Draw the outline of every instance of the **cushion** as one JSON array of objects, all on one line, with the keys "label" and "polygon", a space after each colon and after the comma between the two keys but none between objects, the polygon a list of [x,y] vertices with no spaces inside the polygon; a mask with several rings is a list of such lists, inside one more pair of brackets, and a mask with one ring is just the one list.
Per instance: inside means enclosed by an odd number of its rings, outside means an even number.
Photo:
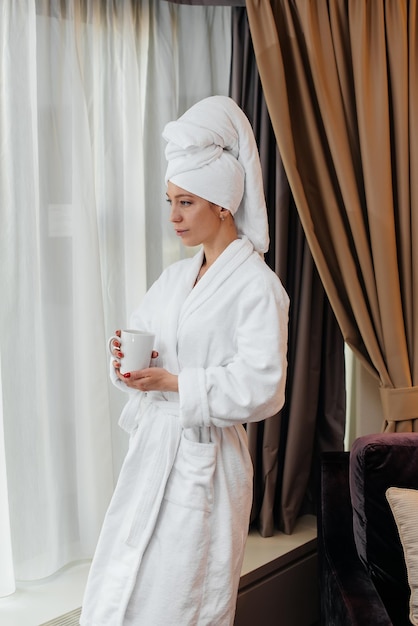
[{"label": "cushion", "polygon": [[394,517],[398,530],[405,557],[409,585],[411,590],[410,607],[410,619],[412,624],[418,625],[418,490],[393,487],[389,487],[386,492],[386,495]]}]

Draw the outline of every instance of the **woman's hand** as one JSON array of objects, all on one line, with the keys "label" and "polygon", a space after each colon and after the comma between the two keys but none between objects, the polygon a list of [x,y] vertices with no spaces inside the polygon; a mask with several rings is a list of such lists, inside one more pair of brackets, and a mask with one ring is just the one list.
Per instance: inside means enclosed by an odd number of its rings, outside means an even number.
[{"label": "woman's hand", "polygon": [[[153,367],[131,372],[122,375],[116,365],[115,366],[118,378],[125,383],[128,387],[142,391],[178,391],[178,377],[170,373],[163,368]],[[154,352],[152,354],[158,356],[158,353]]]},{"label": "woman's hand", "polygon": [[[123,355],[122,349],[121,342],[114,339],[111,343],[112,350],[111,350],[113,355],[117,357],[118,359],[123,358],[124,354]],[[116,360],[112,363],[117,371],[120,367],[120,362]],[[152,360],[153,359],[157,358],[159,354],[157,351],[153,351],[151,355]],[[119,337],[120,337],[121,331],[118,330],[114,333]]]},{"label": "woman's hand", "polygon": [[[123,354],[121,351],[121,345],[120,341],[116,341],[114,338],[113,340],[110,344],[111,348],[111,351],[113,355],[119,358],[123,358]],[[115,330],[115,335],[119,337],[121,336],[121,330]],[[117,361],[112,362],[117,370],[115,363],[116,364],[120,367],[120,363]]]},{"label": "woman's hand", "polygon": [[[128,387],[142,391],[178,391],[178,377],[170,373],[163,368],[151,367],[144,369],[123,374],[119,373],[121,364],[119,360],[114,360],[113,364],[118,378],[128,386]],[[119,359],[123,358],[122,346],[120,342],[113,340],[112,345],[112,353]],[[156,359],[160,354],[156,351],[152,351],[151,359]],[[114,334],[120,337],[121,331],[117,330]]]}]

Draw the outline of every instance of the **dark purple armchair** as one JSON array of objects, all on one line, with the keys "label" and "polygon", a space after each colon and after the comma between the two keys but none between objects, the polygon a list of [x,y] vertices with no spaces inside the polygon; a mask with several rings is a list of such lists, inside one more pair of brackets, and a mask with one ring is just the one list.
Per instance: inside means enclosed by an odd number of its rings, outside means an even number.
[{"label": "dark purple armchair", "polygon": [[403,550],[394,518],[386,497],[386,491],[390,486],[418,489],[418,433],[384,433],[359,437],[354,443],[350,452],[331,452],[322,454],[319,491],[318,520],[318,552],[321,617],[321,626],[410,626],[409,615],[409,603],[410,593]]}]

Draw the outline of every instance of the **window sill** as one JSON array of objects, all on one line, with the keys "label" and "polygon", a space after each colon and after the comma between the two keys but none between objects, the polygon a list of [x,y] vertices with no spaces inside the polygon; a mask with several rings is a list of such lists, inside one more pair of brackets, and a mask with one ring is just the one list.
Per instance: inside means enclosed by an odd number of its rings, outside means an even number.
[{"label": "window sill", "polygon": [[[46,626],[48,622],[54,620],[52,624],[77,624],[79,620],[69,621],[57,620],[58,617],[80,608],[89,568],[89,561],[65,567],[53,576],[38,582],[20,583],[16,591],[13,595],[0,599],[0,623],[9,626]],[[300,551],[304,551],[316,541],[316,518],[310,515],[299,518],[293,535],[287,535],[277,532],[273,537],[263,538],[256,532],[251,532],[248,538],[242,571],[240,589],[266,576]]]}]

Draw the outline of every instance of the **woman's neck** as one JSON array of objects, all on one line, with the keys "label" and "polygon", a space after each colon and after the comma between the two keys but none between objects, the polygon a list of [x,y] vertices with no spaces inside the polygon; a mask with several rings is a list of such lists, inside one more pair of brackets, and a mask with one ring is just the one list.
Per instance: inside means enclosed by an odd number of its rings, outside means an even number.
[{"label": "woman's neck", "polygon": [[216,260],[232,242],[238,238],[238,234],[233,220],[231,218],[231,223],[225,226],[223,231],[217,239],[212,243],[204,243],[203,246],[204,252],[203,263],[206,267],[206,269],[212,265]]}]

